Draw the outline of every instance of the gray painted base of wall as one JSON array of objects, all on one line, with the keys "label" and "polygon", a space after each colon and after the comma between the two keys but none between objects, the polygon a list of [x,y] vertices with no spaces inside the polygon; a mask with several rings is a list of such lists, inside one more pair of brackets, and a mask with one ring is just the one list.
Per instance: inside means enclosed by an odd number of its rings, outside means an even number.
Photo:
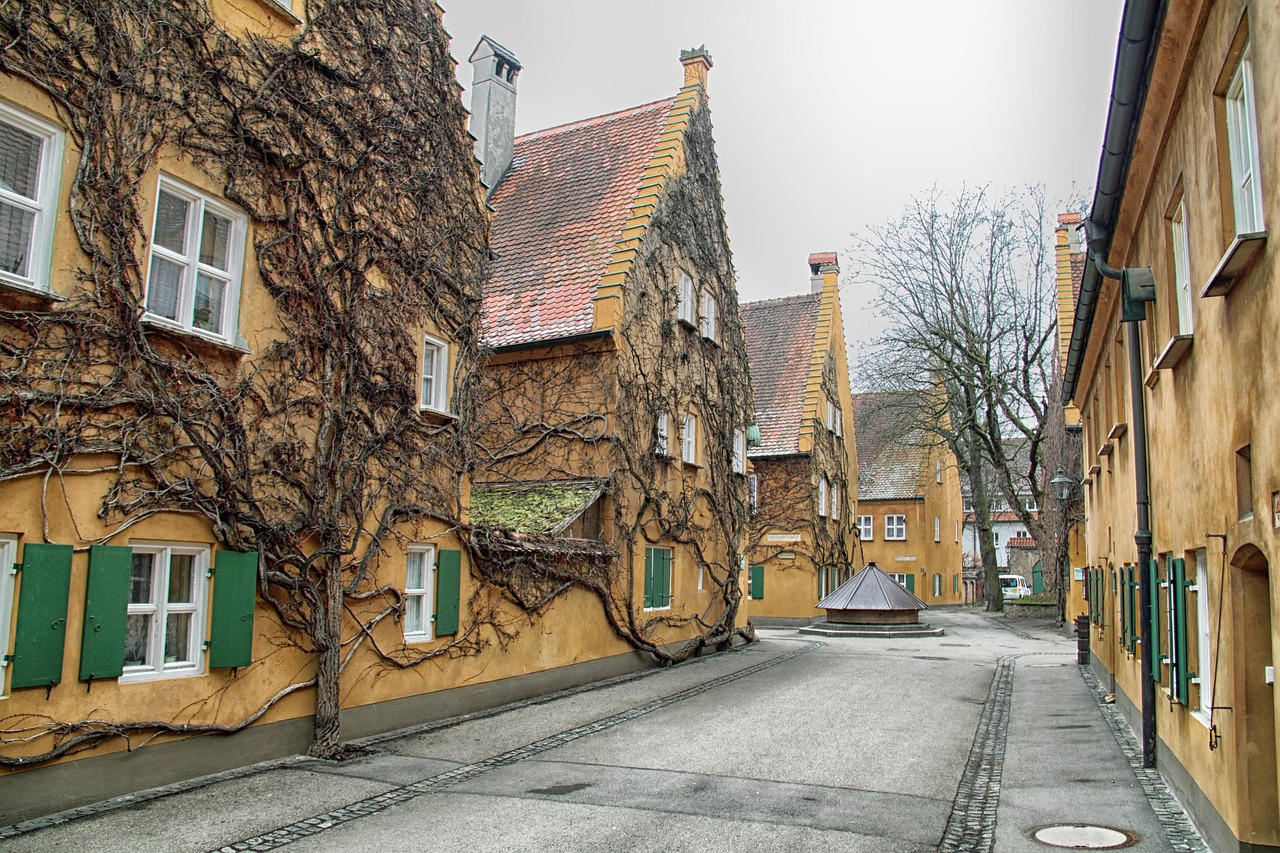
[{"label": "gray painted base of wall", "polygon": [[821,617],[810,618],[800,617],[753,617],[751,619],[751,624],[758,628],[796,628],[809,626],[817,621],[821,621]]},{"label": "gray painted base of wall", "polygon": [[[1235,836],[1201,788],[1156,732],[1156,767],[1165,783],[1177,798],[1208,845],[1216,853],[1280,853],[1280,847],[1242,842]],[[1141,710],[1123,691],[1115,690],[1115,703],[1131,729],[1138,733],[1141,727]],[[1091,665],[1099,679],[1105,684],[1110,683],[1111,673],[1096,655],[1091,654]]]},{"label": "gray painted base of wall", "polygon": [[[0,825],[7,825],[144,790],[305,752],[311,743],[313,720],[306,718],[254,726],[233,735],[205,735],[149,746],[130,752],[118,752],[0,776]],[[513,677],[348,709],[342,712],[343,740],[351,740],[440,720],[652,668],[653,658],[638,651]]]}]

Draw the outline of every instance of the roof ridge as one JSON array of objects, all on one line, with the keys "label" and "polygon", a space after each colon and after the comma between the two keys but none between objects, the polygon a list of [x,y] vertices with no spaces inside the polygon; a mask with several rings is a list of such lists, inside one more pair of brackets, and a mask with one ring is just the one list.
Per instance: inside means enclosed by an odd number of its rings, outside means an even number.
[{"label": "roof ridge", "polygon": [[811,299],[817,297],[820,302],[821,294],[815,293],[801,293],[791,295],[766,299],[743,302],[739,305],[740,309],[774,303],[778,303],[789,300],[798,300],[807,298]]},{"label": "roof ridge", "polygon": [[545,135],[550,135],[565,132],[589,125],[602,119],[619,118],[632,115],[665,104],[669,107],[676,99],[676,95],[640,105],[598,115],[530,132],[515,137],[515,142]]}]

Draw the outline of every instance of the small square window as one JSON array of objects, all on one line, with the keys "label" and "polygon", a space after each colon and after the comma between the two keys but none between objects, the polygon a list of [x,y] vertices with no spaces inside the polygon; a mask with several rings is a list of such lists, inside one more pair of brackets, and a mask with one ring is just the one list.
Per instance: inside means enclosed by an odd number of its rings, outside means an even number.
[{"label": "small square window", "polygon": [[858,538],[863,541],[873,541],[874,537],[874,516],[870,515],[859,515],[857,518]]},{"label": "small square window", "polygon": [[421,371],[420,408],[433,410],[444,413],[449,412],[449,347],[446,342],[426,335],[424,341],[422,367]]},{"label": "small square window", "polygon": [[433,626],[432,622],[435,561],[435,548],[429,545],[411,545],[406,553],[406,577],[404,591],[404,606],[403,625],[405,642],[425,642],[433,639]]},{"label": "small square window", "polygon": [[0,282],[41,291],[50,291],[50,266],[64,135],[52,126],[0,102]]},{"label": "small square window", "polygon": [[236,209],[165,177],[160,177],[150,250],[146,296],[146,311],[151,319],[234,344],[237,334],[239,301],[247,218]]},{"label": "small square window", "polygon": [[906,526],[905,515],[885,515],[885,540],[894,541],[906,540]]}]

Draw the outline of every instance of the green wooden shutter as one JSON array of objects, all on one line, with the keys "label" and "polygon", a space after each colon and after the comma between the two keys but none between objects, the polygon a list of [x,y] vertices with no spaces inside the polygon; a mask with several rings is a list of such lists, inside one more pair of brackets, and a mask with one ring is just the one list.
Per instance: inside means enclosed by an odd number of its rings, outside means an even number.
[{"label": "green wooden shutter", "polygon": [[1099,599],[1099,609],[1100,629],[1105,629],[1107,621],[1106,604],[1106,580],[1105,573],[1100,568]]},{"label": "green wooden shutter", "polygon": [[1139,641],[1140,629],[1139,623],[1140,609],[1138,605],[1139,592],[1135,566],[1130,565],[1126,567],[1126,576],[1129,593],[1128,594],[1130,635],[1129,640],[1129,648],[1130,654],[1137,654]]},{"label": "green wooden shutter", "polygon": [[914,573],[907,573],[906,575],[907,583],[906,587],[908,591],[914,593]]},{"label": "green wooden shutter", "polygon": [[93,545],[90,549],[90,555],[80,658],[79,679],[83,681],[119,677],[123,672],[126,633],[126,623],[132,560],[132,548],[120,546]]},{"label": "green wooden shutter", "polygon": [[252,661],[252,645],[259,558],[258,552],[219,551],[216,555],[211,616],[209,668],[239,667],[248,666]]},{"label": "green wooden shutter", "polygon": [[10,688],[45,687],[58,683],[61,679],[73,548],[69,545],[30,543],[24,546],[11,679]]},{"label": "green wooden shutter", "polygon": [[439,550],[437,561],[437,568],[434,633],[438,636],[456,634],[459,628],[459,622],[461,587],[461,550]]},{"label": "green wooden shutter", "polygon": [[673,598],[672,591],[672,572],[673,554],[669,549],[661,549],[656,561],[659,572],[658,577],[657,591],[655,597],[659,607],[669,607]]},{"label": "green wooden shutter", "polygon": [[1161,679],[1160,624],[1159,591],[1159,568],[1157,559],[1150,559],[1148,566],[1148,584],[1150,599],[1150,611],[1149,615],[1150,633],[1152,648],[1143,652],[1148,656],[1151,675],[1155,683],[1160,683]]},{"label": "green wooden shutter", "polygon": [[1171,679],[1176,686],[1176,700],[1184,705],[1188,703],[1190,675],[1187,638],[1185,560],[1181,558],[1174,558],[1172,562],[1172,576],[1168,593],[1175,605],[1175,630],[1176,680],[1171,674]]},{"label": "green wooden shutter", "polygon": [[646,548],[645,555],[645,565],[643,585],[643,608],[650,609],[654,607],[654,561],[655,549],[651,548]]},{"label": "green wooden shutter", "polygon": [[764,596],[764,570],[763,566],[750,566],[750,598],[755,599],[762,599]]},{"label": "green wooden shutter", "polygon": [[1119,587],[1118,591],[1120,599],[1119,601],[1120,611],[1120,635],[1121,645],[1127,650],[1129,645],[1128,600],[1128,588],[1125,580],[1124,567],[1122,566],[1119,573]]}]

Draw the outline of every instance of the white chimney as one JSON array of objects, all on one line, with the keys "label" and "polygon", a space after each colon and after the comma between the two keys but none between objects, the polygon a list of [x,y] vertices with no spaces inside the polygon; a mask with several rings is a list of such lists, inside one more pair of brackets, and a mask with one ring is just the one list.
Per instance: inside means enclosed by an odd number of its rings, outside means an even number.
[{"label": "white chimney", "polygon": [[492,191],[507,170],[512,160],[514,144],[516,95],[516,80],[522,67],[511,52],[486,36],[482,36],[469,59],[473,67],[470,132],[476,139],[476,154],[482,165],[482,183]]}]

